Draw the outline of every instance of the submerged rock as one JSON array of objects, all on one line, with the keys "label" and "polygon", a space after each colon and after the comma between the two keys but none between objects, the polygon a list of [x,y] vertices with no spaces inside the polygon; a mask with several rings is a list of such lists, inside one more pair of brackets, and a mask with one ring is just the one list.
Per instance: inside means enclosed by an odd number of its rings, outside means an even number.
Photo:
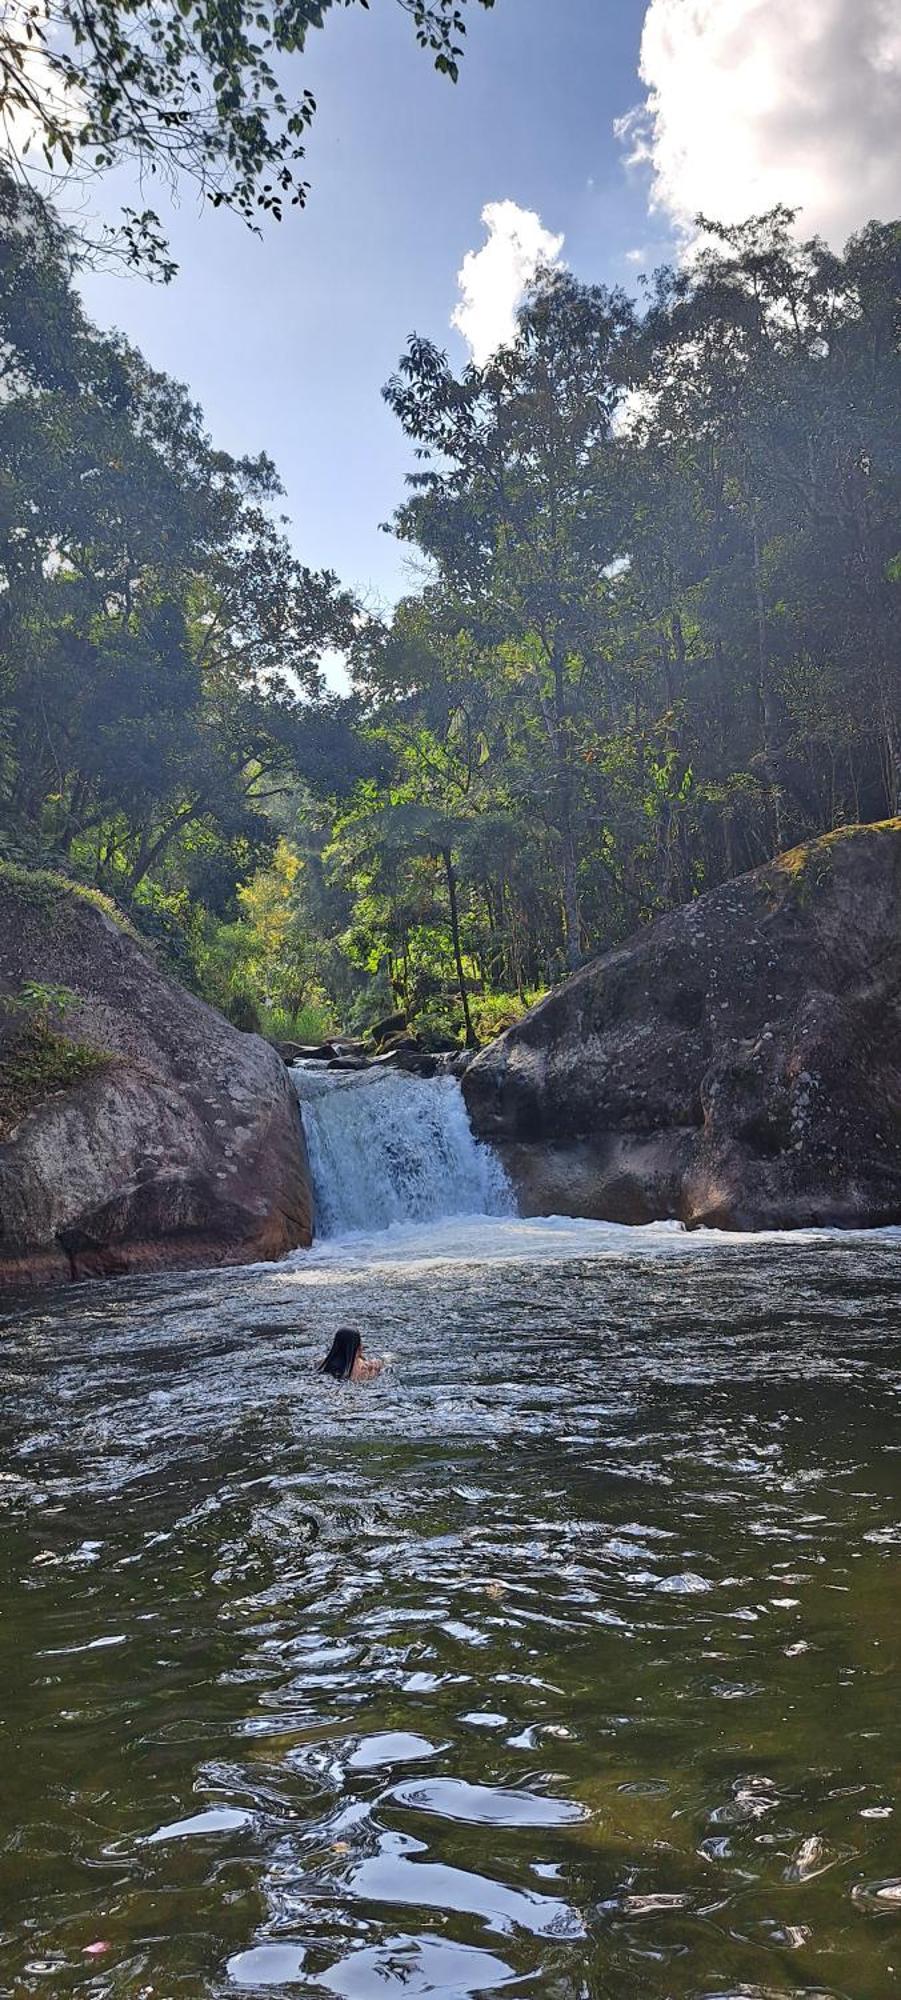
[{"label": "submerged rock", "polygon": [[901,1221],[901,819],[846,829],[797,849],[663,917],[580,971],[480,1054],[462,1076],[464,1094],[476,1131],[498,1147],[527,1213],[555,1212],[634,1223],[660,1218],[739,1229],[830,1224],[865,1226]]},{"label": "submerged rock", "polygon": [[163,973],[142,943],[99,905],[53,878],[0,867],[0,995],[18,992],[27,980],[70,988],[64,1023],[67,1038],[113,1056],[110,1065],[35,1105],[0,1142],[0,1283],[43,1282],[181,1265],[246,1262],[276,1257],[311,1241],[311,1200],[296,1094],[278,1053],[258,1036],[241,1032]]}]

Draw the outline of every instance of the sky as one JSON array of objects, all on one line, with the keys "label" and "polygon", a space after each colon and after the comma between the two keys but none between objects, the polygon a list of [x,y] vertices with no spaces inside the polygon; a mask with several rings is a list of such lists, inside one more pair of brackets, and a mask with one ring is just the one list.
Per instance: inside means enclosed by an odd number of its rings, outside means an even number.
[{"label": "sky", "polygon": [[[187,187],[174,210],[161,189],[146,188],[139,205],[158,205],[181,270],[167,288],[124,274],[85,274],[82,291],[97,323],[120,327],[157,366],[189,383],[217,444],[236,453],[268,450],[281,472],[292,540],[305,563],[331,568],[374,609],[416,585],[408,551],[380,529],[402,499],[412,453],[379,393],[413,331],[435,338],[458,364],[483,360],[511,330],[516,301],[538,258],[561,258],[585,279],[634,287],[642,270],[686,252],[699,210],[729,222],[782,201],[802,205],[802,225],[840,246],[869,216],[901,216],[901,7],[898,0],[498,0],[490,14],[473,5],[459,84],[435,75],[395,0],[371,0],[371,10],[334,11],[295,74],[313,88],[319,107],[308,150],[309,204],[256,237],[232,216],[203,207]],[[122,173],[103,184],[108,215],[136,192]]]}]

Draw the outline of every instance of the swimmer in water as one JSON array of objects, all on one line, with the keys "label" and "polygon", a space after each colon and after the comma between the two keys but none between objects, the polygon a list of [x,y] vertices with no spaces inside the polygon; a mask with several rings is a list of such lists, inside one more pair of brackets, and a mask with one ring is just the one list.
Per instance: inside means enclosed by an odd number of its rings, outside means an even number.
[{"label": "swimmer in water", "polygon": [[378,1358],[367,1359],[364,1355],[362,1338],[358,1330],[350,1328],[341,1328],[336,1332],[329,1353],[319,1365],[319,1372],[325,1373],[338,1380],[366,1381],[375,1378],[381,1371],[384,1363]]}]

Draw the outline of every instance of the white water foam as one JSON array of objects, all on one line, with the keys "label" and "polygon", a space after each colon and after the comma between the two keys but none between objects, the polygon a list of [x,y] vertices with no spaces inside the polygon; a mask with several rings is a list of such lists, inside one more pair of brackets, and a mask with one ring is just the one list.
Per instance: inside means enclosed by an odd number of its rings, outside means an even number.
[{"label": "white water foam", "polygon": [[424,1079],[397,1071],[370,1069],[354,1072],[330,1071],[320,1063],[296,1064],[291,1072],[300,1103],[314,1189],[314,1226],[317,1239],[347,1238],[348,1234],[385,1232],[400,1225],[435,1223],[449,1217],[514,1215],[515,1203],[507,1176],[492,1149],[474,1137],[458,1080],[449,1076]]},{"label": "white water foam", "polygon": [[562,1216],[520,1218],[508,1178],[495,1152],[472,1133],[458,1080],[449,1076],[426,1080],[394,1070],[331,1071],[317,1061],[293,1067],[314,1184],[315,1245],[285,1260],[284,1271],[301,1270],[309,1281],[328,1283],[345,1271],[363,1272],[375,1266],[398,1273],[448,1265],[545,1264],[592,1260],[607,1261],[747,1249],[755,1243],[770,1242],[779,1246],[883,1240],[901,1248],[901,1231],[897,1227],[861,1232],[821,1228],[786,1231],[733,1232],[704,1228],[688,1231],[679,1223],[662,1221],[637,1227]]},{"label": "white water foam", "polygon": [[901,1228],[858,1231],[813,1228],[788,1231],[730,1232],[707,1228],[687,1230],[677,1221],[662,1221],[636,1226],[560,1216],[523,1217],[507,1215],[466,1213],[423,1223],[401,1222],[315,1241],[312,1249],[295,1252],[278,1267],[287,1281],[328,1286],[377,1271],[393,1281],[447,1267],[546,1266],[698,1257],[748,1253],[755,1245],[770,1244],[785,1254],[816,1243],[837,1252],[852,1244],[883,1244],[901,1252]]}]

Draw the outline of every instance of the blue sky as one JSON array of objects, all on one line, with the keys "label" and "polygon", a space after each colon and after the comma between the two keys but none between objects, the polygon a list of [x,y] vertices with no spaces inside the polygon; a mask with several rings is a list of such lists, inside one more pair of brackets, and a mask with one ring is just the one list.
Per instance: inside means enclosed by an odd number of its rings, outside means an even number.
[{"label": "blue sky", "polygon": [[[490,201],[509,200],[539,213],[548,230],[565,235],[565,257],[584,276],[617,282],[635,279],[624,252],[668,233],[659,224],[649,233],[643,184],[632,184],[612,122],[637,100],[642,0],[555,0],[500,0],[492,14],[474,10],[459,85],[434,75],[399,6],[376,0],[371,12],[334,15],[302,65],[320,103],[308,153],[311,202],[257,239],[229,215],[200,209],[188,190],[174,213],[161,203],[181,273],[168,288],[125,276],[87,276],[83,287],[89,309],[100,324],[120,326],[157,365],[186,381],[203,406],[215,441],[234,451],[268,449],[280,468],[296,546],[306,562],[333,566],[344,580],[370,597],[391,598],[404,588],[406,553],[379,528],[402,496],[410,453],[379,392],[413,329],[437,337],[461,363],[467,346],[449,324],[463,255],[484,242],[481,208]],[[105,190],[111,213],[122,179]]]},{"label": "blue sky", "polygon": [[[309,148],[310,205],[257,238],[227,214],[201,208],[187,187],[175,212],[150,185],[139,201],[158,204],[182,269],[168,289],[122,275],[86,275],[83,292],[97,322],[122,327],[156,365],[186,381],[203,406],[215,441],[234,452],[269,450],[281,471],[295,545],[305,562],[330,566],[370,603],[390,601],[410,584],[407,553],[378,529],[401,498],[411,455],[379,392],[413,330],[438,338],[462,364],[466,343],[450,325],[461,264],[486,238],[480,214],[487,203],[513,202],[565,240],[562,256],[585,279],[634,284],[642,256],[650,265],[673,253],[699,209],[730,222],[783,201],[802,206],[802,226],[840,245],[864,220],[901,215],[901,29],[897,0],[498,0],[490,15],[471,2],[466,55],[457,87],[435,75],[395,0],[372,0],[371,12],[335,10],[293,75],[313,88],[320,105]],[[137,193],[121,173],[100,187],[108,215]],[[636,106],[644,108],[624,136],[613,127]]]}]

